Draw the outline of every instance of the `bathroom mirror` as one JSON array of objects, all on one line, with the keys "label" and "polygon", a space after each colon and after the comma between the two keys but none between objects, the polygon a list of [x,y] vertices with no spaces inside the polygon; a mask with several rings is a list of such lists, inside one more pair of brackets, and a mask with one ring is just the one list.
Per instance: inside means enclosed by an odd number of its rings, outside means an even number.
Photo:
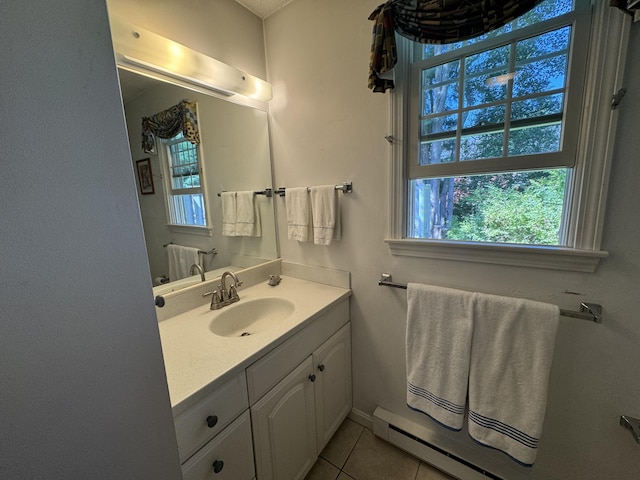
[{"label": "bathroom mirror", "polygon": [[[145,182],[145,190],[138,181],[138,195],[151,274],[155,295],[167,293],[201,281],[200,274],[165,284],[164,278],[169,276],[168,259],[166,245],[170,243],[198,248],[205,253],[201,257],[207,280],[218,276],[225,270],[236,271],[278,258],[275,224],[274,198],[266,195],[254,195],[255,205],[260,217],[261,233],[260,237],[222,236],[222,214],[220,193],[224,191],[262,191],[273,188],[267,113],[259,109],[191,90],[119,68],[121,87],[134,170],[139,177],[137,161],[149,159],[152,186]],[[177,104],[184,99],[197,102],[198,118],[201,143],[199,147],[202,161],[202,183],[205,195],[208,228],[195,229],[168,225],[162,162],[158,153],[144,153],[141,144],[141,121],[143,116],[150,116]]]}]

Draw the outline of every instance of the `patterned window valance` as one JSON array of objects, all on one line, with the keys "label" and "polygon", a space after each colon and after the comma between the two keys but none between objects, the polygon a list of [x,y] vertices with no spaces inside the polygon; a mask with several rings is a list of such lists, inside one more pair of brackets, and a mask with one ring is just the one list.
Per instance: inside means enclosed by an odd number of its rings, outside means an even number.
[{"label": "patterned window valance", "polygon": [[446,44],[476,37],[502,26],[529,11],[544,0],[390,0],[375,9],[369,17],[374,23],[369,76],[369,87],[375,92],[384,92],[395,85],[391,79],[381,78],[384,74],[391,71],[397,62],[397,56],[394,31],[416,42],[436,44]]},{"label": "patterned window valance", "polygon": [[165,139],[172,138],[182,132],[185,139],[194,144],[199,144],[200,140],[197,122],[197,109],[196,102],[191,102],[187,100],[183,100],[179,103],[169,108],[150,117],[142,117],[142,147],[144,152],[148,153],[153,151],[154,145],[154,136]]},{"label": "patterned window valance", "polygon": [[[616,7],[628,14],[633,15],[635,11],[640,10],[640,3],[634,3],[629,0],[610,0],[610,4],[612,7]],[[633,7],[630,6],[633,5]]]}]

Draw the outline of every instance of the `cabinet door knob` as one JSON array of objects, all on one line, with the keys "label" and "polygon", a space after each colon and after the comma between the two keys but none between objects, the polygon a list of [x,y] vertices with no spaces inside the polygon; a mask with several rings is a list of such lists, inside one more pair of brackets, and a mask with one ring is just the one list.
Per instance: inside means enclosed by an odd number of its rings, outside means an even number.
[{"label": "cabinet door knob", "polygon": [[214,473],[218,473],[223,469],[224,463],[222,460],[217,460],[215,461],[214,461],[212,466],[213,466]]},{"label": "cabinet door knob", "polygon": [[310,374],[312,375],[308,375],[310,376],[308,377],[311,382],[315,382],[316,378],[316,375],[314,374]]},{"label": "cabinet door knob", "polygon": [[320,372],[323,372],[325,369],[325,365],[323,364],[321,364],[317,367]]},{"label": "cabinet door knob", "polygon": [[213,428],[217,423],[218,421],[218,417],[216,416],[208,416],[206,419],[207,424],[209,428]]}]

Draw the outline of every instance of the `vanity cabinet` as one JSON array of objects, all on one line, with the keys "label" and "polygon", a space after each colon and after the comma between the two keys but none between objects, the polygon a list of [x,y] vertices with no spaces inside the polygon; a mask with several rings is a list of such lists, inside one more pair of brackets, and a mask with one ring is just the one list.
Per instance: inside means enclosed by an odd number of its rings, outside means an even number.
[{"label": "vanity cabinet", "polygon": [[238,375],[192,406],[174,419],[180,459],[183,465],[183,479],[188,480],[219,479],[250,480],[255,477],[250,419],[245,373]]},{"label": "vanity cabinet", "polygon": [[351,360],[349,306],[349,298],[341,298],[320,310],[299,329],[274,348],[265,348],[266,353],[262,357],[238,367],[243,370],[227,370],[229,375],[237,374],[220,385],[207,384],[179,408],[174,418],[177,439],[184,480],[224,479],[243,480],[302,480],[313,466],[320,452],[345,418],[352,407],[351,384]]},{"label": "vanity cabinet", "polygon": [[249,412],[246,411],[212,440],[209,442],[183,465],[183,480],[201,480],[205,479],[228,480],[250,480],[255,478],[255,472],[253,458],[253,450]]},{"label": "vanity cabinet", "polygon": [[[348,303],[344,302],[322,316],[308,327],[247,369],[257,475],[258,480],[286,480],[303,479],[315,462],[318,455],[346,417],[352,406],[350,327],[348,320]],[[274,384],[258,401],[254,397],[261,395],[266,386]],[[293,362],[302,352],[306,358]],[[292,353],[287,363],[284,357],[286,352]],[[280,380],[284,370],[287,374]]]},{"label": "vanity cabinet", "polygon": [[313,374],[312,358],[308,358],[275,387],[251,409],[257,471],[257,479],[262,480],[275,480],[302,479],[311,468],[316,460],[317,454],[314,396],[314,386],[310,378]]},{"label": "vanity cabinet", "polygon": [[316,380],[314,385],[317,439],[317,446],[318,454],[322,451],[346,417],[352,407],[351,349],[350,324],[349,323],[312,354]]}]

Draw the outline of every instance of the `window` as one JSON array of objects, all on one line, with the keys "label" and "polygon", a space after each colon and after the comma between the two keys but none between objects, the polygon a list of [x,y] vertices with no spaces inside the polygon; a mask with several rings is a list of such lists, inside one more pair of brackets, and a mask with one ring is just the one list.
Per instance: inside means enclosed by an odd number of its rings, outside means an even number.
[{"label": "window", "polygon": [[[589,0],[546,0],[516,21],[479,38],[448,45],[422,45],[401,38],[399,43],[400,65],[393,94],[394,138],[409,140],[395,143],[393,191],[395,206],[388,243],[395,254],[471,260],[592,271],[606,252],[599,251],[604,189],[599,187],[607,175],[611,155],[610,128],[616,124],[609,103],[622,74],[619,66],[624,63],[627,21],[617,12],[602,5],[591,6]],[[547,255],[549,262],[534,259],[537,254]]]},{"label": "window", "polygon": [[162,140],[162,149],[165,167],[165,183],[167,195],[167,208],[170,225],[198,227],[207,227],[207,221],[204,190],[201,181],[202,170],[199,155],[198,145],[192,143],[183,137],[182,132],[172,139]]}]

